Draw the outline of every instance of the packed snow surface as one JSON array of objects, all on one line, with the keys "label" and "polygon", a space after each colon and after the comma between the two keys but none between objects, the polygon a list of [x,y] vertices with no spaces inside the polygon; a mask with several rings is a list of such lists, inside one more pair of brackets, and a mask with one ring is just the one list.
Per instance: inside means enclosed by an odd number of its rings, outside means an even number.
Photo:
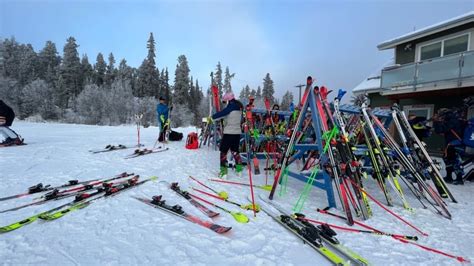
[{"label": "packed snow surface", "polygon": [[[216,177],[219,164],[218,151],[205,147],[198,150],[185,150],[185,141],[168,143],[169,150],[132,159],[124,159],[133,149],[93,154],[89,150],[102,148],[109,144],[137,145],[137,132],[135,126],[119,126],[115,127],[41,123],[15,122],[13,128],[25,138],[28,145],[0,149],[0,198],[23,192],[29,187],[38,183],[60,185],[72,179],[84,180],[109,177],[126,171],[138,174],[143,178],[158,176],[157,182],[150,182],[112,197],[98,200],[86,208],[72,212],[57,220],[47,222],[38,220],[17,230],[0,235],[0,265],[30,264],[35,265],[218,265],[330,265],[324,258],[265,214],[260,212],[255,219],[252,212],[242,210],[250,219],[249,224],[240,224],[223,211],[213,221],[218,224],[233,227],[229,234],[219,235],[207,229],[139,202],[130,196],[144,196],[163,195],[169,204],[180,204],[184,210],[205,220],[212,220],[158,181],[178,182],[183,189],[193,192],[192,187],[206,190],[188,178],[190,174],[219,191],[227,191],[233,201],[248,203],[249,187],[211,183],[207,179]],[[404,211],[399,202],[391,209],[429,234],[429,237],[420,237],[419,243],[471,260],[474,259],[473,199],[474,184],[468,182],[465,186],[449,186],[459,203],[447,202],[454,219],[448,220],[422,207],[407,190],[406,195],[415,212]],[[374,265],[454,265],[459,264],[456,260],[403,243],[389,237],[336,230],[341,243],[367,259]],[[365,223],[387,232],[408,235],[417,235],[417,233],[372,203],[373,217]],[[312,219],[345,226],[343,222],[316,212],[316,208],[323,208],[327,206],[326,194],[314,187],[302,212]],[[11,212],[0,213],[0,226],[7,225],[72,200],[68,198]],[[289,177],[287,194],[274,198],[289,211],[294,205],[305,183]],[[147,147],[152,147],[158,134],[158,128],[141,129],[141,142]],[[0,211],[28,202],[37,196],[33,196],[0,202]],[[364,183],[369,191],[383,203],[383,197],[374,180],[368,179]],[[230,171],[228,179],[248,183],[248,172],[240,178]],[[202,196],[233,211],[239,211],[238,207]],[[265,184],[267,176],[263,173],[253,177],[254,183]],[[186,135],[195,128],[176,129]],[[267,195],[266,191],[255,189],[255,193]],[[268,183],[273,179],[268,175]]]}]

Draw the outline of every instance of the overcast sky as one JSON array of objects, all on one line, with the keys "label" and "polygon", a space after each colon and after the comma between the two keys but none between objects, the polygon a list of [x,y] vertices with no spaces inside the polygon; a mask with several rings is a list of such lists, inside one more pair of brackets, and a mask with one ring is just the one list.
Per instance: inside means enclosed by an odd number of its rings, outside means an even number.
[{"label": "overcast sky", "polygon": [[262,84],[265,73],[270,73],[279,97],[287,90],[297,91],[294,85],[304,83],[307,75],[312,75],[317,84],[336,90],[342,88],[350,90],[393,56],[393,51],[378,51],[376,46],[383,41],[470,11],[474,10],[474,0],[466,1],[451,0],[441,1],[335,1],[290,1],[182,1],[178,0],[160,1],[139,1],[135,0],[115,1],[64,0],[18,1],[0,0],[0,37],[5,38],[14,36],[18,42],[32,44],[36,51],[42,49],[47,40],[53,40],[61,54],[67,37],[73,36],[79,45],[79,55],[87,54],[93,64],[99,51],[106,56],[112,51],[118,63],[124,57],[131,66],[138,67],[147,54],[146,44],[150,31],[154,34],[157,45],[156,61],[159,68],[168,67],[173,78],[178,56],[184,54],[188,59],[192,75],[199,80],[201,86],[206,87],[210,84],[209,73],[214,70],[218,60],[236,74],[232,84],[236,94],[247,84],[253,89]]}]

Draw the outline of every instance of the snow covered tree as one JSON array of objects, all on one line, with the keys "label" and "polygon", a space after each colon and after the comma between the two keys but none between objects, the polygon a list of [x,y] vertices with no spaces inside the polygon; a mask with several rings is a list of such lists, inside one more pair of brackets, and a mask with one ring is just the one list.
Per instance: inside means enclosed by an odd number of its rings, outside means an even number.
[{"label": "snow covered tree", "polygon": [[95,125],[100,123],[104,114],[104,110],[106,106],[106,101],[105,90],[101,89],[95,84],[91,84],[85,86],[84,90],[80,93],[76,99],[76,105],[77,111],[80,116],[80,121],[84,123],[89,124]]},{"label": "snow covered tree", "polygon": [[162,96],[168,99],[169,103],[172,103],[171,98],[171,89],[169,83],[169,76],[168,69],[166,68],[163,70],[162,71],[161,79],[162,85],[161,92],[160,96]]},{"label": "snow covered tree", "polygon": [[293,94],[289,91],[288,91],[283,95],[280,107],[280,110],[289,110],[290,105],[293,101],[294,99]]},{"label": "snow covered tree", "polygon": [[20,109],[21,117],[27,117],[38,114],[44,119],[56,119],[58,116],[58,111],[55,105],[53,96],[54,92],[53,88],[47,83],[43,80],[38,79],[24,86],[21,92],[22,104]]},{"label": "snow covered tree", "polygon": [[127,82],[131,89],[132,88],[131,83],[132,85],[133,75],[133,70],[131,67],[127,65],[127,61],[124,59],[123,58],[120,62],[117,73],[116,80],[119,80],[123,82]]},{"label": "snow covered tree", "polygon": [[223,91],[228,92],[232,92],[231,80],[235,75],[235,73],[231,74],[230,73],[228,65],[226,68],[224,81],[223,90]]},{"label": "snow covered tree", "polygon": [[262,96],[262,93],[261,88],[259,85],[258,87],[255,95],[256,99],[257,100],[261,100]]},{"label": "snow covered tree", "polygon": [[105,77],[105,83],[110,86],[114,80],[117,73],[117,71],[115,68],[115,59],[112,52],[111,54],[110,52],[108,59],[108,64],[106,68]]},{"label": "snow covered tree", "polygon": [[271,74],[267,73],[263,81],[264,81],[263,84],[262,97],[269,100],[272,105],[274,101],[274,86],[273,81],[270,77],[270,75]]},{"label": "snow covered tree", "polygon": [[32,81],[37,78],[38,64],[38,57],[31,44],[25,45],[20,45],[20,56],[19,75],[18,80],[20,85],[24,85]]},{"label": "snow covered tree", "polygon": [[136,86],[136,90],[135,95],[139,97],[150,96],[157,98],[161,92],[159,89],[160,82],[159,81],[159,76],[160,72],[157,70],[155,60],[155,41],[152,33],[151,32],[147,44],[148,54],[146,60],[145,58],[138,70],[138,78]]},{"label": "snow covered tree", "polygon": [[216,71],[214,74],[214,83],[218,86],[219,92],[219,97],[222,98],[223,92],[223,87],[222,70],[221,64],[219,61],[216,67]]},{"label": "snow covered tree", "polygon": [[9,77],[18,80],[19,76],[20,56],[19,57],[20,50],[20,46],[13,37],[9,39],[5,39],[2,43],[1,57],[2,73],[4,77]]},{"label": "snow covered tree", "polygon": [[82,74],[83,84],[90,84],[94,82],[94,70],[92,66],[89,62],[87,54],[84,54],[82,57],[81,62],[81,66]]},{"label": "snow covered tree", "polygon": [[54,43],[50,41],[47,41],[44,48],[39,52],[38,57],[39,62],[38,71],[38,78],[42,79],[51,84],[53,84],[56,79],[57,71],[61,61],[61,59]]},{"label": "snow covered tree", "polygon": [[251,94],[251,90],[249,86],[250,85],[246,85],[242,90],[240,93],[239,98],[242,102],[248,102],[248,99]]},{"label": "snow covered tree", "polygon": [[1,99],[11,107],[15,112],[19,114],[19,103],[20,101],[19,96],[21,93],[21,88],[17,80],[13,78],[9,77],[5,77],[2,75],[0,75],[0,91]]},{"label": "snow covered tree", "polygon": [[185,55],[180,55],[178,58],[178,65],[176,66],[175,77],[174,88],[173,99],[173,103],[185,105],[189,104],[189,98],[190,80],[189,75],[190,71],[187,60]]},{"label": "snow covered tree", "polygon": [[362,94],[357,94],[359,95],[353,95],[351,98],[351,103],[356,106],[362,106],[363,103],[366,102],[367,98],[366,95]]},{"label": "snow covered tree", "polygon": [[132,90],[129,79],[124,81],[117,79],[111,84],[111,88],[105,90],[105,102],[104,117],[102,117],[101,122],[102,124],[113,125],[117,125],[133,121],[133,106],[134,98],[132,92]]},{"label": "snow covered tree", "polygon": [[105,82],[105,74],[107,67],[106,63],[102,54],[102,53],[97,54],[96,63],[94,66],[95,76],[95,84],[99,86],[99,87],[103,85]]},{"label": "snow covered tree", "polygon": [[[190,100],[191,98],[190,104],[191,110],[194,115],[194,118],[193,125],[198,125],[200,122],[202,114],[200,109],[201,103],[203,96],[202,92],[199,86],[198,80],[196,80],[196,86],[192,85],[191,87]],[[191,84],[192,82],[192,77],[191,79]]]},{"label": "snow covered tree", "polygon": [[63,50],[63,59],[59,71],[59,77],[58,82],[59,86],[56,86],[57,90],[57,94],[59,102],[59,106],[62,108],[69,108],[69,100],[80,93],[82,88],[81,79],[81,66],[80,61],[77,50],[78,44],[77,46],[76,41],[73,37],[69,37],[65,46]]}]

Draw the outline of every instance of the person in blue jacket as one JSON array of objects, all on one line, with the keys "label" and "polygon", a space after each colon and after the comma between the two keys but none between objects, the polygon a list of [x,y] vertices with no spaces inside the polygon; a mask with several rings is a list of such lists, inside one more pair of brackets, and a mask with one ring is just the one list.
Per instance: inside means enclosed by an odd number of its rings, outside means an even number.
[{"label": "person in blue jacket", "polygon": [[160,129],[159,142],[166,142],[166,131],[168,130],[169,126],[169,109],[166,103],[165,102],[165,98],[161,97],[159,99],[159,104],[158,104],[156,109],[158,117],[158,124],[160,125]]},{"label": "person in blue jacket", "polygon": [[226,107],[222,111],[215,113],[212,117],[212,119],[217,120],[224,119],[224,124],[223,137],[220,143],[220,170],[219,177],[224,179],[227,175],[227,154],[230,149],[236,164],[236,171],[239,176],[243,169],[242,162],[239,152],[240,137],[242,132],[241,127],[243,104],[237,100],[232,92],[227,92],[222,99],[223,101],[228,103]]}]

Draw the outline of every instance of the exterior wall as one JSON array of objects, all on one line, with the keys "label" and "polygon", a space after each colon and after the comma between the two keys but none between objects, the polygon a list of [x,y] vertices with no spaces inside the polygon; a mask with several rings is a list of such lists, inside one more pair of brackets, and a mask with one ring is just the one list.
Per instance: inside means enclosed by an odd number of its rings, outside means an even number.
[{"label": "exterior wall", "polygon": [[428,36],[408,42],[398,45],[395,49],[395,64],[403,64],[414,63],[416,60],[415,55],[416,57],[416,50],[417,44],[422,43],[442,37],[471,29],[470,44],[469,50],[474,50],[474,22],[459,26]]},{"label": "exterior wall", "polygon": [[394,103],[388,97],[380,95],[379,93],[372,93],[368,95],[368,97],[370,101],[370,105],[372,108],[379,107],[389,107]]}]

